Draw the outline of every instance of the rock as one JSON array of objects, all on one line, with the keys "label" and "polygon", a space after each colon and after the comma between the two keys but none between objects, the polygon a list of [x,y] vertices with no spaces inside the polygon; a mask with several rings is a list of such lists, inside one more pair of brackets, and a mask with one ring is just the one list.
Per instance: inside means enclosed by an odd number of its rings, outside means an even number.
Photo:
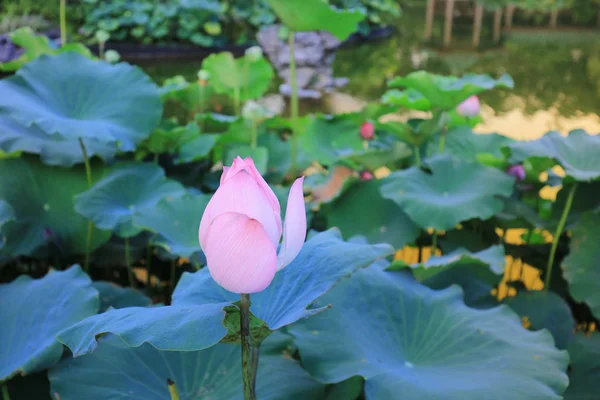
[{"label": "rock", "polygon": [[[335,51],[340,44],[339,40],[327,32],[316,31],[314,32],[299,32],[295,34],[294,46],[297,70],[296,72],[300,98],[320,98],[322,92],[328,92],[333,88],[342,86],[347,83],[347,79],[341,78],[333,78],[333,63],[335,59]],[[279,76],[285,83],[280,86],[280,93],[286,95],[290,94],[290,79],[289,68],[290,62],[289,47],[286,40],[279,39],[279,25],[273,25],[261,29],[257,36],[257,40],[277,71]]]}]

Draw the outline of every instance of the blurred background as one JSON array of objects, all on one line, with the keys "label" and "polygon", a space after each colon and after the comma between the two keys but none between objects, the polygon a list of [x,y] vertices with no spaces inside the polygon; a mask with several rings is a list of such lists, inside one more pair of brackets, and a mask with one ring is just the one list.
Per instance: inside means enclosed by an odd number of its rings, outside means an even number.
[{"label": "blurred background", "polygon": [[[333,76],[348,78],[348,83],[316,99],[304,100],[301,105],[302,113],[318,111],[335,113],[355,111],[382,95],[388,78],[421,69],[442,74],[487,73],[495,77],[508,72],[515,80],[515,90],[494,90],[483,95],[482,123],[475,129],[480,132],[499,132],[517,139],[535,139],[548,130],[568,131],[579,127],[593,133],[600,131],[600,118],[597,113],[600,102],[600,2],[596,0],[335,0],[330,3],[340,8],[362,8],[369,16],[361,23],[360,30],[333,52]],[[204,58],[210,53],[227,50],[240,54],[247,48],[257,43],[257,32],[277,21],[265,0],[66,0],[66,10],[69,41],[81,42],[98,54],[98,32],[108,33],[102,51],[140,66],[161,85],[170,77],[181,75],[188,80],[194,80]],[[59,1],[17,0],[2,0],[0,7],[0,63],[16,58],[24,51],[11,41],[10,33],[21,27],[28,27],[49,37],[52,43],[59,45]],[[285,103],[283,99],[275,97],[273,104]],[[279,82],[274,82],[272,91],[275,95]]]}]

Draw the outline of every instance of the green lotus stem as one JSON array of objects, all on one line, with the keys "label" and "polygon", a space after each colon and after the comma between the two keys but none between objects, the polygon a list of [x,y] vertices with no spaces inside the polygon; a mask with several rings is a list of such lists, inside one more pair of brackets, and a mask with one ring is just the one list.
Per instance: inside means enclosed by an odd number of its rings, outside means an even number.
[{"label": "green lotus stem", "polygon": [[250,312],[249,310],[250,306],[250,295],[242,293],[240,296],[240,327],[242,358],[242,374],[243,386],[244,400],[256,400],[256,399],[252,385],[252,369],[251,360],[249,316]]},{"label": "green lotus stem", "polygon": [[60,8],[59,12],[60,16],[60,30],[61,46],[63,46],[67,44],[66,26],[66,0],[60,0]]},{"label": "green lotus stem", "polygon": [[435,229],[432,236],[432,251],[431,256],[435,256],[436,255],[437,243],[437,232]]},{"label": "green lotus stem", "polygon": [[253,118],[251,121],[251,147],[252,149],[256,149],[257,145],[257,124],[255,120]]},{"label": "green lotus stem", "polygon": [[290,100],[292,129],[291,146],[291,169],[292,177],[295,179],[297,167],[297,147],[298,149],[297,138],[298,132],[296,132],[299,112],[298,91],[296,69],[295,51],[294,49],[295,31],[289,30],[288,39],[290,63],[290,78],[291,96]]},{"label": "green lotus stem", "polygon": [[178,400],[180,399],[177,387],[175,383],[175,382],[170,379],[167,379],[168,390],[169,390],[171,400]]},{"label": "green lotus stem", "polygon": [[419,167],[421,166],[421,160],[420,149],[418,145],[415,145],[415,158],[416,166]]},{"label": "green lotus stem", "polygon": [[10,396],[8,390],[7,384],[6,383],[2,383],[1,385],[2,395],[3,400],[10,400]]},{"label": "green lotus stem", "polygon": [[132,268],[130,254],[130,247],[129,238],[125,238],[125,258],[128,275],[129,282],[131,287],[135,288],[136,287],[135,280]]},{"label": "green lotus stem", "polygon": [[240,116],[241,103],[240,96],[240,88],[238,87],[237,86],[234,90],[234,108],[235,114],[236,116]]},{"label": "green lotus stem", "polygon": [[547,293],[550,287],[552,272],[556,250],[557,250],[559,239],[562,234],[573,200],[575,192],[577,187],[577,183],[574,183],[569,192],[559,223],[555,232],[553,236],[553,240],[549,257],[546,272],[544,289]]},{"label": "green lotus stem", "polygon": [[173,292],[175,288],[176,270],[176,259],[172,259],[174,260],[171,260],[170,282],[170,284],[172,292]]},{"label": "green lotus stem", "polygon": [[152,247],[150,244],[147,246],[147,250],[146,259],[147,257],[146,264],[147,277],[146,280],[146,289],[149,290],[151,286],[151,267],[152,251]]},{"label": "green lotus stem", "polygon": [[439,153],[443,153],[445,145],[446,133],[445,129],[443,129],[441,135],[439,146]]},{"label": "green lotus stem", "polygon": [[104,60],[104,42],[101,41],[98,43],[99,47],[99,55],[100,59]]},{"label": "green lotus stem", "polygon": [[[93,221],[89,218],[88,222],[86,242],[86,246],[84,268],[85,272],[89,272],[90,263],[91,247],[93,231]],[[89,188],[91,188],[93,184],[92,177],[91,167],[89,158],[83,139],[79,138],[79,142],[82,153],[86,174],[87,183]]]},{"label": "green lotus stem", "polygon": [[258,369],[258,365],[260,354],[260,344],[257,345],[252,347],[252,357],[251,361],[252,373],[251,377],[252,379],[252,387],[253,395],[256,399],[256,381]]},{"label": "green lotus stem", "polygon": [[204,106],[205,88],[203,84],[199,82],[199,96],[200,94],[199,108],[201,117],[200,120],[200,132],[203,133],[204,131]]}]

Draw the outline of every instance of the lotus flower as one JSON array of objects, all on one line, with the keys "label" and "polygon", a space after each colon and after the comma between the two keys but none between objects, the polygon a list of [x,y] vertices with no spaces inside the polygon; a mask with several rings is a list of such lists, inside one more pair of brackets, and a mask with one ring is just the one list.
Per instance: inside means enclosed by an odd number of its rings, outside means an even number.
[{"label": "lotus flower", "polygon": [[473,95],[467,99],[457,106],[457,110],[458,114],[464,117],[473,117],[477,116],[480,112],[480,102],[477,96]]},{"label": "lotus flower", "polygon": [[361,125],[360,130],[360,135],[362,139],[367,140],[372,140],[374,137],[375,127],[373,123],[368,121],[366,121]]},{"label": "lotus flower", "polygon": [[360,177],[361,181],[366,181],[370,180],[374,178],[373,174],[369,171],[368,170],[364,170],[360,172]]},{"label": "lotus flower", "polygon": [[512,176],[516,178],[517,182],[523,181],[525,178],[526,174],[523,166],[516,164],[518,165],[513,165],[509,167],[508,168],[506,172],[507,172],[507,174]]},{"label": "lotus flower", "polygon": [[283,241],[277,255],[277,250],[282,233],[282,225],[279,201],[272,190],[257,170],[253,161],[250,157],[242,159],[238,156],[230,167],[224,167],[219,187],[209,202],[200,221],[199,234],[199,242],[205,254],[209,271],[214,280],[225,289],[235,293],[253,293],[262,291],[271,283],[277,271],[288,265],[300,252],[306,236],[306,217],[303,193],[303,177],[297,179],[291,187],[287,204],[285,224],[283,228]]}]

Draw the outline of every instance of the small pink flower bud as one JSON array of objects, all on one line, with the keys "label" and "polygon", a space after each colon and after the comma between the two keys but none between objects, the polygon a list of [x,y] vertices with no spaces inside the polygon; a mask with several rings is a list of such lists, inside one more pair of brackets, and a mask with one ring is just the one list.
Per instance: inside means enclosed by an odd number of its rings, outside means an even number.
[{"label": "small pink flower bud", "polygon": [[369,171],[368,170],[364,170],[360,172],[360,177],[361,181],[366,181],[370,180],[374,178],[373,174]]},{"label": "small pink flower bud", "polygon": [[361,125],[360,130],[360,135],[362,139],[367,140],[372,140],[374,137],[375,127],[373,123],[369,121],[366,121]]},{"label": "small pink flower bud", "polygon": [[473,117],[477,116],[480,112],[480,102],[477,96],[473,95],[467,99],[457,106],[457,110],[458,114],[464,117]]},{"label": "small pink flower bud", "polygon": [[517,165],[513,165],[511,166],[506,170],[507,174],[512,176],[516,178],[517,182],[523,181],[525,178],[525,171],[523,166],[518,164]]}]

